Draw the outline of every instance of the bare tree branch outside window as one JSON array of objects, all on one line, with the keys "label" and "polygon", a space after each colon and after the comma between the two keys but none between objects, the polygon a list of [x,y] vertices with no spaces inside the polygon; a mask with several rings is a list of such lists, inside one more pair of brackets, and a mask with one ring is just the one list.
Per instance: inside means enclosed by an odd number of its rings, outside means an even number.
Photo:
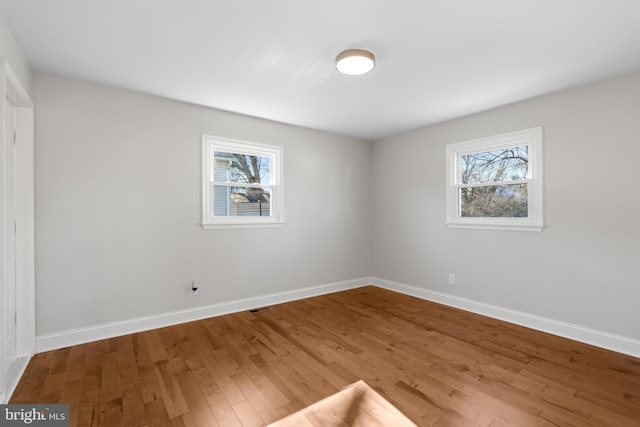
[{"label": "bare tree branch outside window", "polygon": [[214,156],[214,181],[218,184],[214,185],[214,211],[221,216],[271,216],[271,203],[270,172],[271,162],[269,157],[229,152],[215,151]]},{"label": "bare tree branch outside window", "polygon": [[528,145],[523,145],[498,150],[468,154],[460,157],[461,181],[463,185],[460,189],[461,207],[461,217],[528,217],[528,190],[526,180],[529,176]]},{"label": "bare tree branch outside window", "polygon": [[[268,184],[269,172],[269,158],[250,155],[239,154],[233,153],[234,159],[231,164],[231,182],[251,184]],[[235,187],[240,192],[246,196],[249,202],[264,202],[268,201],[265,196],[264,189],[252,187]]]}]

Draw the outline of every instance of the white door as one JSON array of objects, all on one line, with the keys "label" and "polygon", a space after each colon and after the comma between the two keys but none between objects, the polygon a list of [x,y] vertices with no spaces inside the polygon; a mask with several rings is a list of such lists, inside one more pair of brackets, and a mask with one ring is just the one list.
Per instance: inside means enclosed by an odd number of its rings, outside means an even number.
[{"label": "white door", "polygon": [[3,308],[3,323],[4,328],[3,335],[4,346],[3,353],[3,373],[9,373],[17,357],[16,346],[17,342],[16,303],[16,226],[15,203],[15,106],[7,99],[6,105],[4,158],[2,162],[4,166],[2,189],[4,196],[4,217],[2,245],[4,255],[3,296],[2,300]]}]

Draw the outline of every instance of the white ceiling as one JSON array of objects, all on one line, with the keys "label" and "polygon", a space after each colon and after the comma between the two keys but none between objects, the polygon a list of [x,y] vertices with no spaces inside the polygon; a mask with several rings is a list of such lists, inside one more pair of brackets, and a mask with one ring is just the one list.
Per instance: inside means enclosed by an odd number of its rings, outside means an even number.
[{"label": "white ceiling", "polygon": [[[190,0],[0,0],[0,12],[34,70],[132,90],[368,140],[376,140],[401,132],[557,90],[640,70],[640,0]],[[334,57],[345,48],[367,48],[377,56],[377,67],[369,74],[357,77],[341,75],[335,70]]]}]

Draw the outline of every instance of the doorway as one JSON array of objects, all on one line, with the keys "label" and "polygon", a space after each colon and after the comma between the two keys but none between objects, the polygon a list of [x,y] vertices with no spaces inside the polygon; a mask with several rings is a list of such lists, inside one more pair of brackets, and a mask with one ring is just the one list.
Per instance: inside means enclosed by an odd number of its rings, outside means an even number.
[{"label": "doorway", "polygon": [[1,131],[0,156],[0,403],[6,403],[9,399],[35,349],[34,222],[34,206],[33,103],[19,81],[6,62],[0,59],[0,93],[4,94],[1,105],[0,126]]}]

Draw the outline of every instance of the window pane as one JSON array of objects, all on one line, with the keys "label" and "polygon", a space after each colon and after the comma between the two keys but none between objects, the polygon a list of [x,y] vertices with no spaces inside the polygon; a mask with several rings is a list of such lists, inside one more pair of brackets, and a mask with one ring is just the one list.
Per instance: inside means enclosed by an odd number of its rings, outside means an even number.
[{"label": "window pane", "polygon": [[213,186],[213,208],[214,216],[271,216],[271,189],[221,186]]},{"label": "window pane", "polygon": [[269,179],[270,175],[270,157],[215,151],[214,154],[213,182],[226,182],[233,183],[270,185]]},{"label": "window pane", "polygon": [[528,179],[528,145],[512,147],[499,150],[482,152],[460,156],[460,163],[462,183],[468,184],[498,182],[503,181]]},{"label": "window pane", "polygon": [[459,193],[461,210],[461,217],[528,217],[528,191],[527,184],[502,185],[461,188]]}]

